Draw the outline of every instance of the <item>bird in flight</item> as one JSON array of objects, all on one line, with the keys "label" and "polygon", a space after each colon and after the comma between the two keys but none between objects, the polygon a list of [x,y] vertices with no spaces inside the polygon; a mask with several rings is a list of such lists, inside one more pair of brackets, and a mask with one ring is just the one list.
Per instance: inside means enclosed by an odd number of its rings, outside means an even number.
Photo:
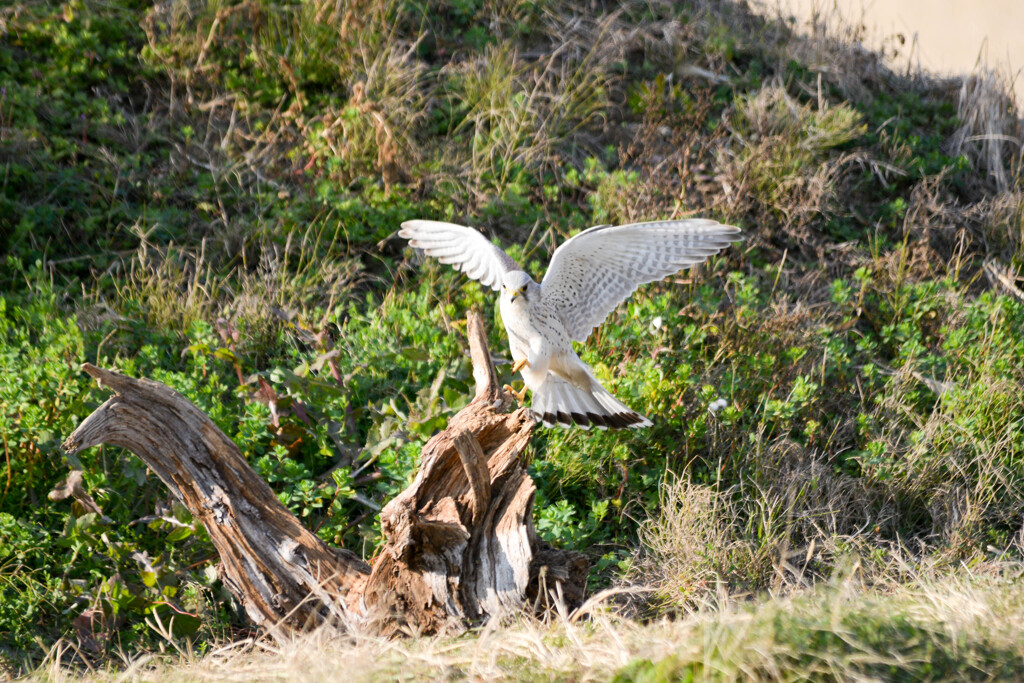
[{"label": "bird in flight", "polygon": [[547,426],[615,428],[637,428],[651,426],[650,420],[618,401],[595,377],[590,367],[579,358],[571,341],[585,342],[593,329],[642,284],[659,280],[707,259],[741,238],[740,229],[703,218],[593,227],[577,234],[556,248],[542,282],[536,283],[513,259],[476,229],[444,222],[417,219],[404,222],[398,234],[411,245],[500,293],[500,311],[507,332],[513,359],[512,373],[522,372],[525,387],[518,393],[506,386],[522,404],[527,389],[532,390],[531,414]]}]

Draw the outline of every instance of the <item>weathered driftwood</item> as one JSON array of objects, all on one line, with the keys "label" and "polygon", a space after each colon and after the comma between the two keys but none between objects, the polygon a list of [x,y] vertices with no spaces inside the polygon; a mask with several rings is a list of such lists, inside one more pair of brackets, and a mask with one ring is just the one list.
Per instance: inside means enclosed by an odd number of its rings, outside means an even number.
[{"label": "weathered driftwood", "polygon": [[116,394],[82,422],[63,446],[69,453],[102,443],[125,447],[143,460],[206,528],[221,558],[223,581],[255,623],[270,628],[301,629],[327,621],[340,625],[362,622],[388,634],[404,630],[435,634],[558,598],[571,606],[582,601],[588,563],[580,554],[543,547],[533,530],[532,511],[535,488],[520,457],[535,427],[525,408],[508,414],[512,397],[501,389],[487,347],[480,315],[470,314],[468,330],[477,397],[423,447],[419,472],[411,486],[383,508],[380,519],[386,543],[371,567],[349,551],[328,546],[301,525],[245,461],[238,448],[202,412],[181,395],[158,382],[134,379],[87,364],[82,368]]},{"label": "weathered driftwood", "polygon": [[116,394],[83,421],[63,445],[66,452],[74,452],[102,443],[124,447],[141,458],[205,527],[221,559],[221,578],[255,624],[269,626],[285,621],[297,624],[330,616],[343,620],[358,604],[346,598],[369,577],[370,567],[350,551],[330,548],[308,530],[278,501],[272,490],[254,472],[235,445],[191,402],[165,385],[145,379],[137,380],[87,364],[82,368]]}]

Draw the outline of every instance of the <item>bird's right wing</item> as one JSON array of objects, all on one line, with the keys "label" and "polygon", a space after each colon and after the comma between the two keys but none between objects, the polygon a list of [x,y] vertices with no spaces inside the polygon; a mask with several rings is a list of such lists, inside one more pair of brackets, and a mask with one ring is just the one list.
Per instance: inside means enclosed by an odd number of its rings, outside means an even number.
[{"label": "bird's right wing", "polygon": [[481,233],[475,229],[450,223],[426,220],[403,221],[399,236],[408,239],[411,246],[422,250],[426,254],[463,272],[471,278],[494,290],[501,289],[503,273],[521,269],[517,263],[500,248],[492,243]]}]

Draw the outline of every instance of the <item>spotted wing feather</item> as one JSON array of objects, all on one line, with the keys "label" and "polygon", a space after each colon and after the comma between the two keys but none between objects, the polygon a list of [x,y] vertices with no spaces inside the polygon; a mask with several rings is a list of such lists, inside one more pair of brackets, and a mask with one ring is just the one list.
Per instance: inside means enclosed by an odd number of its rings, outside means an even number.
[{"label": "spotted wing feather", "polygon": [[741,238],[740,229],[706,219],[641,223],[618,226],[598,226],[582,232],[565,242],[556,250],[541,286],[543,299],[556,310],[572,339],[581,342],[621,303],[625,300],[642,284],[659,280],[705,260]]}]

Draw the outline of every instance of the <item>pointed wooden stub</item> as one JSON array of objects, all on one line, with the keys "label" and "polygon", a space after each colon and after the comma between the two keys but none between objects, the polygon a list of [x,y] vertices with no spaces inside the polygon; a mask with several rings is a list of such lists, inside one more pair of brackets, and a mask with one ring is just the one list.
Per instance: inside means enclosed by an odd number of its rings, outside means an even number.
[{"label": "pointed wooden stub", "polygon": [[403,623],[417,630],[436,632],[460,628],[465,623],[518,611],[546,589],[572,606],[582,601],[588,564],[581,554],[540,547],[531,519],[535,488],[521,456],[536,425],[526,407],[507,414],[513,398],[501,387],[488,350],[481,316],[470,313],[467,328],[476,381],[476,398],[423,447],[419,472],[412,485],[384,507],[380,517],[387,544],[375,563],[366,588],[366,605],[386,607],[389,613],[402,616],[391,623],[396,628]]}]

